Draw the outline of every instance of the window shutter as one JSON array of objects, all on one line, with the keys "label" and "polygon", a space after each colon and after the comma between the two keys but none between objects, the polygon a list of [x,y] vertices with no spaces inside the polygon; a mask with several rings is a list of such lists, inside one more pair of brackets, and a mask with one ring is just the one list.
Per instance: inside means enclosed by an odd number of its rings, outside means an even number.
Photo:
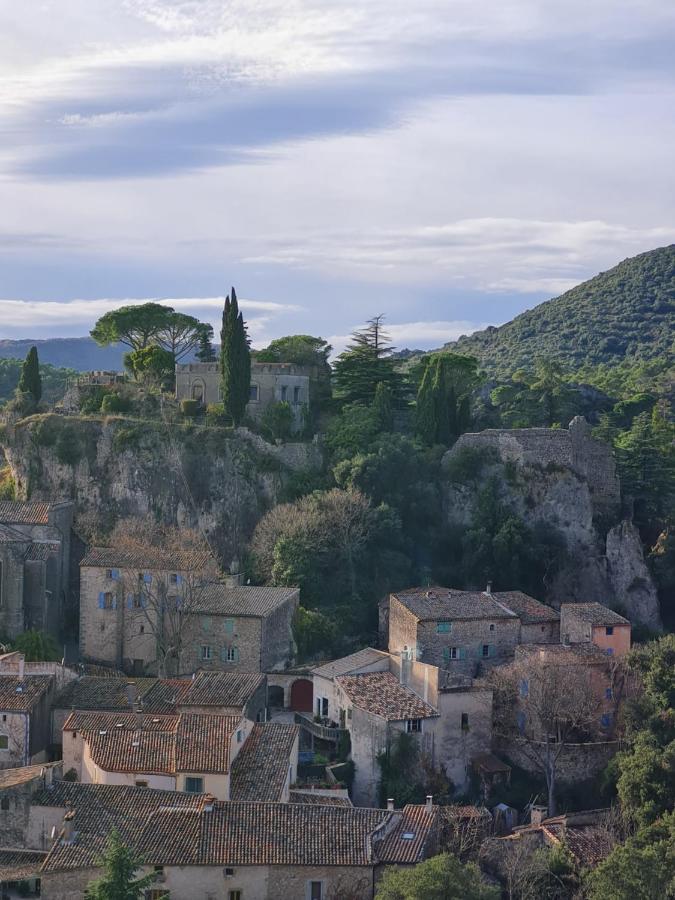
[{"label": "window shutter", "polygon": [[183,579],[182,575],[178,574],[176,576],[176,584],[179,585],[183,583]]},{"label": "window shutter", "polygon": [[465,648],[461,647],[460,647],[458,651],[459,659],[462,660],[466,658],[466,652]]},{"label": "window shutter", "polygon": [[147,606],[147,598],[146,596],[142,594],[141,597],[141,608],[145,609]]},{"label": "window shutter", "polygon": [[127,609],[131,610],[132,608],[133,610],[133,594],[132,596],[131,594],[127,596]]},{"label": "window shutter", "polygon": [[119,578],[119,570],[117,569],[112,569],[111,571],[111,575],[113,580],[118,580]]},{"label": "window shutter", "polygon": [[112,609],[115,610],[117,609],[117,597],[115,596],[113,596],[112,601]]},{"label": "window shutter", "polygon": [[447,662],[450,658],[450,648],[448,647],[444,647],[443,650],[443,660]]},{"label": "window shutter", "polygon": [[105,594],[104,592],[100,592],[98,596],[98,607],[101,609],[105,609]]},{"label": "window shutter", "polygon": [[149,573],[145,573],[143,577],[144,584],[145,583],[152,583],[152,575]]},{"label": "window shutter", "polygon": [[220,651],[220,658],[222,662],[227,662],[227,647],[222,647]]},{"label": "window shutter", "polygon": [[238,647],[234,647],[233,650],[234,661],[239,663],[239,651]]}]

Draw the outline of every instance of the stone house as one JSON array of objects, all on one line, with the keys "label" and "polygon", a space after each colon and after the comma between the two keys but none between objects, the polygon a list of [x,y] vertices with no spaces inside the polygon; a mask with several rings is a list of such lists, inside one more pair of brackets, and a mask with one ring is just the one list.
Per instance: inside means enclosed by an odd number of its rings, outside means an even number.
[{"label": "stone house", "polygon": [[56,762],[0,770],[0,847],[22,847],[31,846],[37,849],[45,849],[47,844],[41,840],[40,845],[28,844],[28,827],[32,798],[35,793],[52,784],[54,778],[60,777],[62,773],[61,762]]},{"label": "stone house", "polygon": [[314,714],[322,718],[337,722],[339,721],[339,705],[337,699],[335,678],[342,675],[359,674],[378,671],[383,672],[389,671],[390,665],[390,658],[388,653],[372,648],[365,648],[342,658],[317,666],[311,670],[313,685]]},{"label": "stone house", "polygon": [[218,567],[208,553],[188,551],[169,555],[160,550],[137,552],[112,548],[92,548],[81,562],[80,591],[80,650],[86,660],[118,667],[137,675],[156,674],[159,667],[160,643],[179,647],[165,662],[180,673],[191,673],[200,668],[252,672],[283,668],[292,659],[294,651],[291,624],[299,596],[298,589],[243,586],[239,576],[229,576],[222,582],[215,581]]},{"label": "stone house", "polygon": [[562,641],[567,644],[591,643],[609,655],[620,657],[624,656],[629,652],[631,644],[631,622],[614,611],[596,602],[576,603],[562,604],[560,625]]},{"label": "stone house", "polygon": [[44,630],[56,635],[60,633],[63,613],[70,592],[70,565],[71,531],[74,506],[71,502],[34,502],[0,501],[0,632],[12,638],[28,629]]},{"label": "stone house", "polygon": [[516,646],[533,639],[539,643],[558,640],[559,617],[557,612],[519,591],[492,592],[489,585],[486,591],[463,591],[437,587],[416,588],[391,594],[383,612],[387,625],[389,652],[398,656],[404,652],[412,658],[464,675],[475,676],[485,669],[513,658]]},{"label": "stone house", "polygon": [[345,897],[372,898],[380,872],[389,865],[413,865],[437,851],[438,812],[433,806],[410,806],[400,810],[371,810],[304,804],[221,802],[209,796],[170,795],[164,792],[95,786],[73,785],[74,790],[54,791],[35,797],[52,816],[63,811],[62,828],[41,868],[42,896],[48,900],[82,897],[87,884],[96,877],[106,829],[118,827],[128,845],[145,858],[144,872],[156,872],[158,889],[172,896],[203,900],[217,896],[231,900],[334,900]]},{"label": "stone house", "polygon": [[[271,404],[284,402],[289,404],[293,417],[294,430],[299,431],[303,427],[305,413],[310,403],[310,381],[317,375],[315,367],[283,363],[259,362],[251,360],[251,371],[250,397],[246,410],[247,417],[259,421],[265,411]],[[192,363],[176,364],[176,399],[180,401],[186,399],[196,400],[203,405],[222,403],[222,377],[219,363]]]}]

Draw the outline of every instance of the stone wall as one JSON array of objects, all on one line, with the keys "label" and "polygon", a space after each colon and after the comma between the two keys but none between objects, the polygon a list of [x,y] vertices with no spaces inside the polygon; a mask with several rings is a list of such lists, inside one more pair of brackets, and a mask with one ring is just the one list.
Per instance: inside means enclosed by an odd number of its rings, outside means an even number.
[{"label": "stone wall", "polygon": [[[607,741],[582,744],[569,744],[562,751],[558,759],[557,768],[557,779],[559,784],[575,784],[598,776],[610,760],[621,748],[619,741]],[[503,754],[515,765],[534,774],[541,774],[541,770],[533,763],[531,757],[517,743],[509,743],[500,747],[499,752]]]},{"label": "stone wall", "polygon": [[[188,674],[199,669],[250,672],[261,672],[262,642],[262,619],[257,617],[209,615],[191,615],[190,628],[186,635],[182,664],[183,671]],[[201,658],[201,646],[209,646],[211,650],[211,659]],[[238,658],[227,661],[227,648],[236,649]],[[230,622],[233,622],[233,631],[228,630]]]},{"label": "stone wall", "polygon": [[262,620],[261,671],[270,671],[285,668],[291,664],[295,656],[295,646],[292,628],[292,623],[294,615],[299,603],[299,590],[293,599],[280,605]]}]

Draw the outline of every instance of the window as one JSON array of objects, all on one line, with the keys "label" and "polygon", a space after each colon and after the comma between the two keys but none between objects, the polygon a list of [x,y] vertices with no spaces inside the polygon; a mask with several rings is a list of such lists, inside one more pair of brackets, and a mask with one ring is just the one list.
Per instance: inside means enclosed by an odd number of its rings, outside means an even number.
[{"label": "window", "polygon": [[140,609],[143,607],[142,596],[139,592],[133,595],[132,604],[132,609]]},{"label": "window", "polygon": [[224,870],[224,876],[227,877],[233,877],[235,873],[234,868],[230,867],[225,867]]},{"label": "window", "polygon": [[9,750],[9,740],[8,735],[4,735],[0,734],[0,750]]},{"label": "window", "polygon": [[490,623],[489,627],[489,631],[492,632],[496,631],[495,630],[495,625],[494,623]]},{"label": "window", "polygon": [[228,900],[242,900],[243,895],[241,890],[236,889],[228,891]]},{"label": "window", "polygon": [[612,636],[614,631],[613,626],[607,626],[605,630],[607,636]]},{"label": "window", "polygon": [[422,732],[422,719],[406,719],[406,733],[418,733]]},{"label": "window", "polygon": [[328,717],[328,698],[322,697],[316,697],[316,714],[321,717]]},{"label": "window", "polygon": [[202,660],[209,660],[212,658],[211,651],[211,645],[201,645],[201,651],[200,655]]},{"label": "window", "polygon": [[300,401],[300,388],[296,386],[293,390],[293,403],[297,405]]},{"label": "window", "polygon": [[235,620],[231,618],[227,618],[224,622],[224,629],[227,634],[233,634],[235,626]]},{"label": "window", "polygon": [[436,632],[440,634],[447,633],[451,633],[452,629],[452,623],[448,622],[438,622],[436,626]]},{"label": "window", "polygon": [[142,623],[139,628],[139,634],[143,635],[145,631],[145,627]]},{"label": "window", "polygon": [[105,609],[114,609],[114,595],[110,592],[106,592],[104,595],[104,603]]},{"label": "window", "polygon": [[241,743],[243,739],[243,733],[241,729],[238,729],[236,733],[236,737],[237,743]]},{"label": "window", "polygon": [[7,811],[10,809],[10,805],[9,798],[5,797],[4,796],[0,802],[0,807],[3,811]]},{"label": "window", "polygon": [[324,884],[322,881],[311,881],[308,885],[308,900],[324,900],[325,895],[323,890]]},{"label": "window", "polygon": [[601,716],[601,723],[602,727],[607,728],[611,727],[612,717],[610,713],[606,713]]},{"label": "window", "polygon": [[212,624],[212,620],[211,616],[203,616],[201,619],[202,629],[205,631],[210,631]]},{"label": "window", "polygon": [[4,714],[2,716],[2,721],[5,722],[7,721],[7,716],[8,715]]},{"label": "window", "polygon": [[256,384],[251,384],[250,388],[249,401],[255,402],[259,402],[259,386]]},{"label": "window", "polygon": [[609,687],[605,689],[605,695],[606,699],[610,700],[613,699],[613,691],[611,687]]},{"label": "window", "polygon": [[463,648],[453,647],[445,647],[443,650],[443,657],[444,661],[459,660],[465,658],[465,652]]},{"label": "window", "polygon": [[148,781],[146,780],[136,780],[135,782],[135,786],[138,787],[143,788],[147,788],[148,786]]},{"label": "window", "polygon": [[520,687],[519,692],[521,698],[527,698],[529,694],[529,681],[526,679],[522,679],[520,683]]},{"label": "window", "polygon": [[223,647],[221,651],[221,661],[225,662],[234,663],[239,662],[239,652],[237,646],[230,646],[228,647]]},{"label": "window", "polygon": [[482,656],[483,658],[487,658],[491,656],[491,648],[489,644],[483,644],[482,647]]},{"label": "window", "polygon": [[461,713],[461,731],[469,731],[469,717],[468,713]]},{"label": "window", "polygon": [[606,648],[606,655],[611,656],[612,656],[614,652],[613,648],[609,647],[610,648]]},{"label": "window", "polygon": [[203,793],[203,777],[187,776],[185,778],[185,784],[184,791],[190,793]]},{"label": "window", "polygon": [[179,577],[177,573],[170,573],[169,580],[170,584],[175,585],[179,584]]},{"label": "window", "polygon": [[286,402],[287,400],[287,396],[288,390],[287,386],[282,386],[281,389],[281,402]]}]

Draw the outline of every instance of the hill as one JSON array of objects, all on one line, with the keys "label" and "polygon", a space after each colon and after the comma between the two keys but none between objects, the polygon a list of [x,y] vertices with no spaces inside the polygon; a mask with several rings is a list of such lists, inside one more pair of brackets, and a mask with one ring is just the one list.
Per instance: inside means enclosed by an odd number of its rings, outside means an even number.
[{"label": "hill", "polygon": [[0,358],[23,360],[31,347],[36,345],[41,363],[47,363],[53,366],[71,368],[80,371],[103,370],[121,371],[123,367],[123,356],[126,348],[121,345],[115,345],[108,347],[100,347],[89,337],[72,338],[30,339],[12,340],[8,339],[0,340]]},{"label": "hill", "polygon": [[537,306],[500,327],[491,327],[445,345],[446,349],[476,356],[491,376],[505,377],[517,369],[531,367],[534,358],[544,356],[558,360],[573,370],[585,364],[618,363],[625,359],[648,360],[665,356],[673,352],[675,337],[675,245],[670,245],[625,260],[607,272],[601,273],[558,297]]}]

